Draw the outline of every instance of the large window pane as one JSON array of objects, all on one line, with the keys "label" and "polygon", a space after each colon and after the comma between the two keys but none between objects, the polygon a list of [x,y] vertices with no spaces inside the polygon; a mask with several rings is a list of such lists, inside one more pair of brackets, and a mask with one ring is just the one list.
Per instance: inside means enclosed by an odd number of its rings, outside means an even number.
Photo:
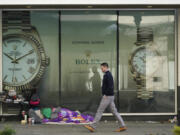
[{"label": "large window pane", "polygon": [[31,13],[31,17],[32,25],[34,25],[37,29],[41,37],[42,43],[46,52],[46,54],[49,58],[50,59],[49,64],[46,68],[46,70],[43,77],[38,86],[39,92],[41,99],[41,104],[44,106],[58,106],[59,104],[60,97],[59,94],[59,87],[60,89],[59,82],[59,70],[60,66],[59,61],[59,18],[59,12],[57,11],[32,11]]},{"label": "large window pane", "polygon": [[116,21],[117,17],[115,12],[89,11],[75,11],[71,12],[65,11],[61,15],[61,104],[66,107],[73,109],[78,109],[82,112],[86,111],[91,112],[95,112],[99,104],[101,93],[101,85],[103,74],[100,69],[100,62],[108,62],[110,66],[110,69],[114,77],[116,87]]},{"label": "large window pane", "polygon": [[59,11],[3,11],[3,90],[16,90],[18,95],[24,95],[27,99],[31,95],[32,89],[36,88],[40,96],[41,100],[41,105],[46,106],[51,106],[59,104],[59,34]]},{"label": "large window pane", "polygon": [[142,112],[152,112],[156,113],[165,112],[175,112],[175,80],[174,71],[175,57],[174,26],[175,28],[174,21],[174,11],[120,11],[119,14],[119,64],[119,84],[120,92],[119,96],[120,112],[129,113]]}]

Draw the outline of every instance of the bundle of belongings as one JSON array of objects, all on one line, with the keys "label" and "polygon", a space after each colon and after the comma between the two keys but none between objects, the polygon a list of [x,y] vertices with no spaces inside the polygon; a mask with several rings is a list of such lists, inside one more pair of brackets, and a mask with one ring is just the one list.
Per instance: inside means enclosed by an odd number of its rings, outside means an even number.
[{"label": "bundle of belongings", "polygon": [[59,107],[45,108],[40,109],[39,104],[40,106],[40,99],[38,95],[36,94],[34,94],[31,98],[30,102],[31,108],[29,111],[29,118],[34,120],[34,123],[46,123],[44,124],[53,123],[51,122],[56,123],[72,123],[76,124],[81,123],[88,123],[93,122],[94,118],[90,115],[85,114],[87,115],[82,114],[78,111],[72,111],[68,109]]},{"label": "bundle of belongings", "polygon": [[44,108],[40,110],[36,110],[32,109],[29,110],[29,117],[34,119],[35,121],[35,123],[46,123],[46,124],[54,122],[55,123],[72,123],[76,124],[81,123],[88,123],[93,122],[93,118],[94,119],[91,115],[84,115],[77,111],[72,111],[68,109],[59,107],[55,108]]},{"label": "bundle of belongings", "polygon": [[28,116],[29,114],[29,119],[33,119],[35,124],[39,123],[42,123],[43,118],[44,118],[42,114],[41,113],[40,108],[39,110],[40,103],[40,99],[38,95],[37,94],[33,94],[31,98],[29,103],[31,107],[31,109],[29,109],[29,111]]},{"label": "bundle of belongings", "polygon": [[76,111],[72,111],[68,109],[64,108],[63,108],[57,107],[59,108],[51,108],[53,109],[48,108],[44,108],[42,111],[43,115],[45,118],[43,120],[44,123],[51,122],[67,123],[88,123],[93,121],[93,117],[89,115],[84,115],[79,113],[81,112]]}]

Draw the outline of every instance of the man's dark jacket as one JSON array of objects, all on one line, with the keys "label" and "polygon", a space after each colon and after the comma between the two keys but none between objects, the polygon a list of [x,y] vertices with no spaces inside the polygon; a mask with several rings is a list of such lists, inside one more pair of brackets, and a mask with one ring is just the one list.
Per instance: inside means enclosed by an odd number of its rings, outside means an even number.
[{"label": "man's dark jacket", "polygon": [[114,94],[114,86],[113,77],[110,71],[106,71],[103,77],[102,88],[102,94],[108,96],[113,96]]}]

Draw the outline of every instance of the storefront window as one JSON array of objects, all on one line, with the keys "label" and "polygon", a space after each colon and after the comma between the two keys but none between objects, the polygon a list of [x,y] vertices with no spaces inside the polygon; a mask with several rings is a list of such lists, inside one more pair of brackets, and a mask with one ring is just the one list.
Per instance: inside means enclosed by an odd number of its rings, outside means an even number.
[{"label": "storefront window", "polygon": [[99,66],[103,61],[108,63],[114,79],[116,105],[120,113],[171,113],[175,112],[175,23],[175,15],[174,11],[141,10],[119,11],[119,17],[115,11],[41,11],[3,11],[2,17],[3,35],[3,64],[3,90],[10,90],[15,89],[18,93],[36,87],[40,96],[42,106],[60,106],[74,110],[78,110],[81,112],[95,113],[99,104],[101,97],[101,89],[103,74]]},{"label": "storefront window", "polygon": [[3,90],[16,90],[18,94],[27,93],[24,91],[29,91],[35,87],[40,95],[41,101],[41,105],[47,106],[52,105],[59,105],[59,34],[59,11],[3,11],[3,63]]},{"label": "storefront window", "polygon": [[115,12],[91,11],[72,11],[74,12],[66,11],[61,12],[61,104],[66,107],[73,109],[77,109],[83,112],[93,112],[95,113],[98,106],[101,94],[101,85],[103,74],[100,69],[100,64],[103,62],[107,62],[114,77],[115,85],[116,86],[116,39],[116,24],[117,16]]},{"label": "storefront window", "polygon": [[127,113],[150,113],[175,112],[175,73],[175,37],[174,26],[175,20],[174,11],[120,11],[119,14],[119,87],[120,89],[119,94],[119,98],[120,112]]}]

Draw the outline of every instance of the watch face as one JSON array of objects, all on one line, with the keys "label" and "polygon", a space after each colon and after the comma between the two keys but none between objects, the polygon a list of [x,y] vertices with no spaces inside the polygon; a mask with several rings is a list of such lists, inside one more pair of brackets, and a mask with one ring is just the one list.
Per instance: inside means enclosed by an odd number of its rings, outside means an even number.
[{"label": "watch face", "polygon": [[149,48],[141,47],[142,48],[138,48],[133,54],[131,59],[131,63],[133,67],[136,72],[145,76],[145,75],[148,76],[152,74],[158,69],[160,61],[159,60],[160,56],[157,51]]},{"label": "watch face", "polygon": [[41,59],[40,54],[38,50],[38,48],[34,41],[24,36],[16,35],[12,35],[14,36],[8,36],[3,38],[3,83],[9,86],[19,86],[24,85],[32,81],[37,74],[40,68],[40,62],[41,64],[40,57]]}]

